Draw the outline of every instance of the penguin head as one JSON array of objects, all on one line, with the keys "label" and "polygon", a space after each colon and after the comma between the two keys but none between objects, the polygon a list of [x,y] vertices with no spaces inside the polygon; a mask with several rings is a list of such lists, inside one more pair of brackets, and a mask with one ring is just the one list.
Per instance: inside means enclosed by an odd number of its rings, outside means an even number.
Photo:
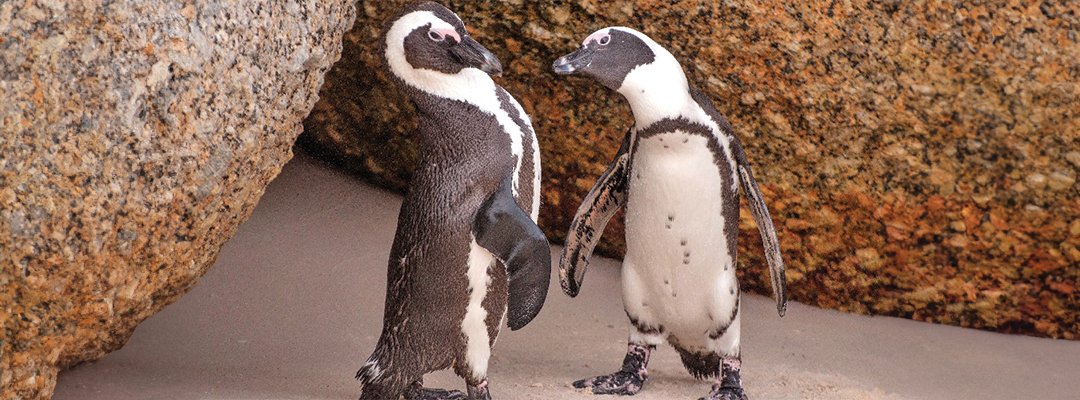
[{"label": "penguin head", "polygon": [[497,76],[502,72],[501,63],[492,53],[469,36],[461,19],[454,13],[441,5],[431,2],[421,2],[408,5],[388,22],[383,32],[382,54],[389,69],[396,77],[408,83],[422,88],[433,81],[464,74],[473,74],[478,71]]},{"label": "penguin head", "polygon": [[553,64],[554,71],[559,74],[579,74],[593,79],[605,86],[620,93],[630,101],[636,118],[647,119],[670,114],[685,102],[690,100],[688,83],[682,67],[672,54],[643,33],[627,27],[607,27],[590,34],[583,42],[581,48],[556,60]]},{"label": "penguin head", "polygon": [[580,74],[591,78],[613,90],[618,90],[623,84],[630,72],[641,66],[653,63],[656,59],[656,53],[650,45],[652,40],[633,29],[622,27],[607,27],[599,30],[589,35],[582,43],[581,48],[556,60],[552,66],[557,74]]}]

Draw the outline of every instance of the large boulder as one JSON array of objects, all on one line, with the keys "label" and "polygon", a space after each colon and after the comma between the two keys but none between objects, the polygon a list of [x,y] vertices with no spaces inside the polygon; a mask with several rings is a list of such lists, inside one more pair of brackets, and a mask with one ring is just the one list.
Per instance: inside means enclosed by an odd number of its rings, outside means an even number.
[{"label": "large boulder", "polygon": [[[788,269],[790,295],[797,301],[854,312],[896,316],[992,330],[1073,339],[1080,335],[1080,306],[1076,287],[1080,272],[1080,191],[1075,183],[1080,159],[1080,17],[1070,2],[945,1],[941,2],[871,1],[612,1],[577,0],[558,3],[448,1],[477,38],[504,62],[506,73],[498,81],[519,98],[536,123],[544,159],[542,226],[553,241],[561,239],[577,206],[615,152],[632,119],[622,97],[582,78],[555,76],[549,67],[555,58],[576,48],[588,33],[611,24],[642,29],[681,59],[692,83],[709,95],[729,118],[745,147],[776,223]],[[359,23],[347,34],[343,60],[329,73],[322,100],[305,123],[304,145],[363,177],[399,189],[406,184],[414,158],[414,112],[388,81],[377,54],[379,29],[404,1],[363,1]],[[760,241],[748,212],[743,212],[739,265],[744,288],[769,294]],[[604,251],[618,256],[622,248],[617,223],[605,235]]]},{"label": "large boulder", "polygon": [[342,37],[356,15],[351,1],[269,2],[215,1],[30,1],[0,2],[0,326],[0,399],[46,399],[51,396],[58,370],[99,357],[122,346],[140,322],[187,292],[213,263],[221,246],[250,214],[268,184],[291,157],[291,147],[316,99],[328,67],[339,58]]}]

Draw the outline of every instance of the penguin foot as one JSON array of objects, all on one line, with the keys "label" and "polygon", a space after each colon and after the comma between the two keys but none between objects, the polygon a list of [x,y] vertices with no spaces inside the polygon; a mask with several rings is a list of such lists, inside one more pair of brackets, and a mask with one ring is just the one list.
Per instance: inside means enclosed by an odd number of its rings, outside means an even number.
[{"label": "penguin foot", "polygon": [[599,376],[580,380],[573,382],[573,387],[580,389],[586,389],[593,394],[618,395],[633,395],[640,391],[647,377],[645,374],[641,374],[623,371],[619,371],[610,375]]},{"label": "penguin foot", "polygon": [[423,388],[421,382],[417,381],[410,385],[404,394],[405,400],[469,400],[462,391],[454,390],[449,391],[441,389]]},{"label": "penguin foot", "polygon": [[418,389],[420,390],[410,392],[405,396],[406,400],[468,400],[466,396],[461,391],[455,390],[448,390],[425,388]]},{"label": "penguin foot", "polygon": [[718,384],[716,384],[708,396],[700,398],[699,400],[748,400],[748,399],[744,391],[741,387],[722,387]]},{"label": "penguin foot", "polygon": [[748,400],[741,384],[741,359],[737,356],[725,356],[721,359],[719,380],[713,386],[709,395],[698,400]]},{"label": "penguin foot", "polygon": [[622,366],[621,370],[612,374],[579,380],[573,383],[573,387],[580,389],[587,389],[593,394],[633,395],[640,391],[648,377],[646,368],[649,356],[654,346],[630,344]]}]

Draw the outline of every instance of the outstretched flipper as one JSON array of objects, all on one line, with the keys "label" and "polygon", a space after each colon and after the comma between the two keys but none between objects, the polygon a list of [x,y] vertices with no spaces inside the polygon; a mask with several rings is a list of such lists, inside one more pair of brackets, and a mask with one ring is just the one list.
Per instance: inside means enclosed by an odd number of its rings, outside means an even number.
[{"label": "outstretched flipper", "polygon": [[570,226],[561,258],[559,272],[561,286],[565,293],[572,297],[577,295],[592,253],[611,217],[626,203],[629,166],[630,161],[629,146],[630,133],[628,131],[613,161],[601,176],[580,205]]},{"label": "outstretched flipper", "polygon": [[732,151],[736,160],[740,184],[746,194],[751,212],[759,230],[769,268],[772,287],[777,305],[777,309],[780,316],[785,315],[787,299],[785,271],[774,226],[763,198],[754,178],[742,147],[736,141]]},{"label": "outstretched flipper", "polygon": [[540,311],[545,301],[550,279],[551,262],[550,249],[547,239],[535,222],[520,207],[514,198],[511,189],[512,181],[508,176],[497,190],[490,195],[481,206],[473,222],[472,230],[477,244],[490,252],[506,265],[509,282],[507,319],[509,327],[513,330],[520,329],[530,322]]}]

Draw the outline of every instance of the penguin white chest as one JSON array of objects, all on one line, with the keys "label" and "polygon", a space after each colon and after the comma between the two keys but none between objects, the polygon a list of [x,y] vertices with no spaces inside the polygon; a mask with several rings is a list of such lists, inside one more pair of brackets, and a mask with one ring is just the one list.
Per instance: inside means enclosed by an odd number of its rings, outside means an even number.
[{"label": "penguin white chest", "polygon": [[[725,232],[723,176],[715,161],[730,162],[726,157],[717,158],[709,148],[707,137],[676,131],[643,138],[638,143],[631,166],[626,215],[626,235],[627,251],[623,265],[623,284],[624,304],[630,316],[647,325],[662,326],[665,335],[676,338],[684,347],[703,347],[712,328],[732,315],[738,293],[733,260],[729,253],[727,235],[738,232]],[[734,175],[727,182],[734,182]]]}]

